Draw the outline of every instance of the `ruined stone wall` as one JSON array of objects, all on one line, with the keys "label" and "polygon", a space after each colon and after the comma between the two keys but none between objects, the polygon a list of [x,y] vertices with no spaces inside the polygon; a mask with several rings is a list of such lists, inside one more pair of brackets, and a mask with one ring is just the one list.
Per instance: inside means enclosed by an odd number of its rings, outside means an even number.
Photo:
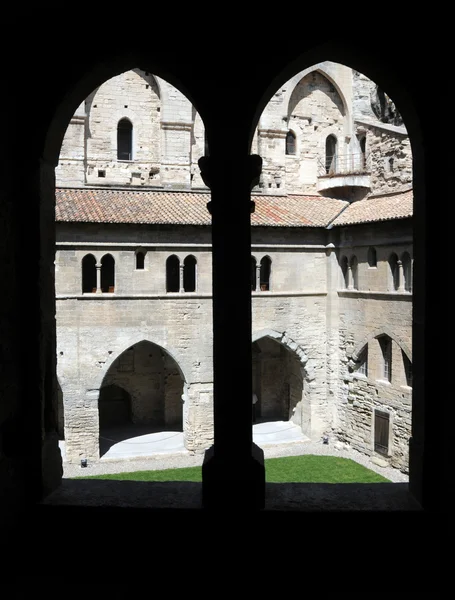
[{"label": "ruined stone wall", "polygon": [[379,194],[397,192],[408,189],[412,186],[412,153],[409,139],[404,128],[367,125],[359,122],[356,126],[356,133],[360,136],[363,132],[366,136],[366,150],[369,170],[371,174],[371,194]]},{"label": "ruined stone wall", "polygon": [[348,152],[344,137],[345,125],[344,121],[347,117],[345,107],[336,89],[330,81],[318,72],[313,72],[305,77],[296,87],[290,99],[288,127],[296,134],[297,151],[295,157],[286,156],[286,182],[289,189],[298,190],[302,193],[316,193],[316,182],[320,167],[319,161],[325,162],[326,138],[330,135],[334,135],[337,140],[337,154],[342,155]]},{"label": "ruined stone wall", "polygon": [[[339,256],[358,256],[358,290],[344,290],[341,274],[339,281],[339,387],[335,396],[335,407],[333,429],[337,436],[362,452],[374,455],[374,407],[390,414],[390,443],[388,461],[406,472],[408,465],[408,443],[411,433],[411,399],[412,389],[407,385],[402,351],[412,363],[412,295],[404,290],[389,292],[390,277],[388,259],[391,253],[395,252],[400,255],[407,250],[412,257],[411,228],[410,219],[395,223],[393,230],[383,223],[366,226],[346,228],[340,231],[340,245]],[[389,336],[392,341],[392,376],[390,382],[385,381],[381,369],[381,353],[376,337],[383,334]],[[368,344],[368,376],[358,374],[358,363],[353,362]],[[367,260],[369,247],[375,247],[377,252],[377,267],[370,267]]]},{"label": "ruined stone wall", "polygon": [[[265,126],[265,119],[258,131],[258,152],[263,158],[263,173],[261,177],[261,186],[264,192],[277,193],[277,189],[284,192],[315,194],[319,165],[319,160],[325,161],[325,145],[327,136],[331,134],[335,136],[338,142],[337,150],[341,155],[347,151],[344,134],[347,126],[346,121],[348,117],[340,95],[334,86],[324,75],[317,71],[313,71],[302,78],[293,89],[288,105],[284,106],[280,96],[273,97],[268,108],[269,122],[273,121],[271,115],[275,112],[286,119],[284,125],[277,117],[274,125]],[[286,134],[289,129],[296,135],[296,154],[286,154]]]},{"label": "ruined stone wall", "polygon": [[[161,120],[161,101],[157,83],[153,76],[137,70],[133,70],[119,75],[107,81],[89,96],[86,102],[87,124],[86,136],[87,150],[87,183],[91,184],[122,185],[160,184],[161,142],[160,124]],[[117,133],[118,123],[126,117],[132,125],[132,155],[130,159],[119,159],[117,155]]]},{"label": "ruined stone wall", "polygon": [[[147,186],[177,189],[188,189],[192,187],[204,187],[197,164],[198,159],[204,154],[204,129],[202,121],[187,98],[172,85],[158,77],[135,68],[112,78],[91,93],[72,118],[65,135],[56,172],[58,186],[98,185]],[[119,158],[117,138],[118,122],[126,118],[132,125],[132,155],[130,159]]]},{"label": "ruined stone wall", "polygon": [[291,352],[303,352],[305,357],[304,364],[304,380],[301,406],[296,405],[296,411],[302,415],[302,420],[299,424],[305,434],[315,439],[319,439],[322,432],[326,427],[329,414],[327,403],[326,368],[326,294],[315,295],[310,293],[308,295],[273,297],[269,297],[265,294],[253,296],[252,309],[253,323],[252,321],[253,338],[259,338],[268,335],[282,344]]},{"label": "ruined stone wall", "polygon": [[[189,299],[183,296],[164,301],[158,298],[131,301],[113,297],[109,299],[57,299],[57,339],[58,375],[64,397],[66,454],[71,461],[83,456],[92,459],[98,459],[98,400],[99,390],[112,363],[124,351],[139,342],[146,340],[159,346],[172,356],[184,375],[186,399],[183,416],[183,429],[188,432],[193,421],[206,423],[209,418],[212,387],[207,388],[206,382],[212,382],[212,337],[211,300],[199,298]],[[189,449],[210,445],[212,433],[205,430],[207,437],[192,438],[186,443]],[[205,397],[199,402],[200,391],[209,392],[210,398]]]},{"label": "ruined stone wall", "polygon": [[[105,380],[109,367],[121,353],[141,340],[148,340],[161,347],[172,356],[185,375],[184,391],[183,427],[187,449],[198,451],[209,446],[213,437],[213,415],[211,285],[211,250],[203,246],[207,233],[204,228],[188,228],[188,236],[196,245],[199,238],[201,246],[193,248],[180,245],[184,236],[176,227],[171,235],[158,229],[151,234],[157,239],[180,240],[177,247],[146,247],[146,241],[138,247],[146,250],[144,270],[135,269],[135,247],[121,248],[106,239],[128,240],[131,233],[130,227],[110,226],[102,229],[97,226],[60,224],[57,228],[58,242],[56,257],[58,372],[64,398],[66,453],[70,460],[78,460],[83,456],[96,459],[98,455],[98,396],[101,385],[107,385],[112,374]],[[282,336],[286,332],[297,345],[285,348],[294,354],[298,346],[308,353],[308,369],[305,373],[305,390],[300,389],[300,398],[295,398],[294,420],[304,419],[305,433],[319,435],[325,415],[324,401],[326,392],[324,375],[325,351],[325,316],[324,299],[326,291],[324,232],[307,232],[302,240],[302,232],[278,230],[274,228],[259,228],[254,234],[258,258],[267,254],[272,260],[271,292],[253,292],[253,331],[273,330]],[[82,294],[81,264],[83,256],[92,253],[99,262],[107,252],[115,258],[115,292],[111,294]],[[182,259],[190,253],[197,258],[197,293],[167,293],[165,289],[165,260],[172,253]],[[168,404],[168,398],[179,396],[177,374],[169,372],[159,382],[160,398],[165,398],[165,413],[170,420],[175,420],[176,402]],[[281,244],[312,242],[313,248],[277,248]],[[138,394],[122,380],[122,385],[134,399]],[[287,371],[286,361],[281,361]]]}]

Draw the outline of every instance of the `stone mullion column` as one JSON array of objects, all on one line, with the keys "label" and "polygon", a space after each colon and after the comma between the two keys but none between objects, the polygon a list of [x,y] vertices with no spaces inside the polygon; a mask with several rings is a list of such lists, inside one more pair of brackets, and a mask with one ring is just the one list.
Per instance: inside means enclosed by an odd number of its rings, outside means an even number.
[{"label": "stone mullion column", "polygon": [[[253,179],[256,183],[259,177],[261,161],[260,157],[237,154],[224,149],[220,145],[218,155],[202,158],[199,162],[203,179],[211,190],[211,200],[207,206],[212,216],[213,319],[214,417],[214,444],[205,454],[203,469],[203,508],[263,508],[265,499],[265,472],[263,460],[263,451],[252,443],[252,349],[251,326],[251,236],[250,217],[252,206],[250,195]],[[235,238],[228,234],[231,223],[235,229]],[[233,263],[236,267],[236,277],[232,279],[231,272]]]},{"label": "stone mullion column", "polygon": [[260,263],[256,265],[256,291],[260,291],[260,271],[261,267]]},{"label": "stone mullion column", "polygon": [[96,266],[96,293],[102,293],[101,284],[101,268],[103,266],[99,263],[97,263]]},{"label": "stone mullion column", "polygon": [[348,290],[352,290],[354,289],[353,280],[352,266],[349,263],[348,268]]},{"label": "stone mullion column", "polygon": [[184,286],[184,264],[180,264],[179,267],[179,292],[182,293],[185,291]]},{"label": "stone mullion column", "polygon": [[405,290],[404,285],[403,264],[401,260],[397,260],[398,276],[398,291],[400,292],[404,292]]}]

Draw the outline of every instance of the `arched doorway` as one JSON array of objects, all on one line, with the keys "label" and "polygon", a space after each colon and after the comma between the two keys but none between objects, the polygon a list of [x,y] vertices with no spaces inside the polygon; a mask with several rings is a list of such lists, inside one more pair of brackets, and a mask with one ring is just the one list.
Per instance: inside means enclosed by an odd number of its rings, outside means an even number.
[{"label": "arched doorway", "polygon": [[[104,455],[115,445],[126,440],[136,440],[140,437],[164,431],[183,432],[183,418],[182,411],[183,405],[184,381],[177,363],[163,348],[149,341],[141,341],[128,348],[114,360],[104,378],[100,390],[98,406],[99,408],[100,456]],[[148,441],[143,439],[138,441],[141,445],[141,454],[148,451],[144,445]],[[154,452],[154,445],[150,442],[150,455]]]},{"label": "arched doorway", "polygon": [[299,356],[279,342],[267,336],[265,336],[253,342],[252,353],[253,392],[258,397],[255,409],[255,422],[290,421],[301,427],[303,415],[309,411],[302,411],[305,403],[304,392],[303,367]]}]

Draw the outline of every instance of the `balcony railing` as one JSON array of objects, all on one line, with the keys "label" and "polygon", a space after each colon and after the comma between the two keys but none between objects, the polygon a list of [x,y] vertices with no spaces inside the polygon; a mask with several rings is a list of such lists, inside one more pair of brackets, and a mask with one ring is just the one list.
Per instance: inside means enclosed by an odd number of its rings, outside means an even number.
[{"label": "balcony railing", "polygon": [[348,154],[337,154],[318,159],[318,177],[330,177],[342,175],[364,174],[369,172],[369,156],[364,153],[352,153]]}]

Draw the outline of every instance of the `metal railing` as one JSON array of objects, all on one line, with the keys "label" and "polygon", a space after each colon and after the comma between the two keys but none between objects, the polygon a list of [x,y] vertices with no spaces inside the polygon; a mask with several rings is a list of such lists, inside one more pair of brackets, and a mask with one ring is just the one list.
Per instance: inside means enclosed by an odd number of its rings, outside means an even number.
[{"label": "metal railing", "polygon": [[318,176],[320,177],[324,176],[328,177],[349,174],[364,174],[369,172],[369,156],[363,153],[351,153],[347,154],[336,154],[332,156],[327,156],[318,158]]}]

